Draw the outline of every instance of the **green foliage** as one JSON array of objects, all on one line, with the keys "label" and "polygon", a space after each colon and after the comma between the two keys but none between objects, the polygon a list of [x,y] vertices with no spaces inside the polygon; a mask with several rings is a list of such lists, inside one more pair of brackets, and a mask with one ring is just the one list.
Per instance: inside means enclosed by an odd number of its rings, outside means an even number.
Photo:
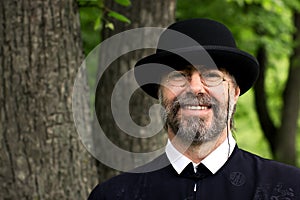
[{"label": "green foliage", "polygon": [[236,130],[235,137],[240,148],[245,150],[259,155],[266,158],[273,158],[267,142],[264,137],[263,133],[260,127],[258,119],[257,114],[253,105],[254,105],[253,91],[250,91],[245,94],[239,98],[237,109],[235,116]]},{"label": "green foliage", "polygon": [[131,23],[131,21],[125,16],[119,13],[113,11],[109,11],[108,16],[116,19],[122,22],[129,23]]},{"label": "green foliage", "polygon": [[100,38],[101,24],[100,20],[102,15],[102,10],[96,7],[80,7],[80,14],[81,30],[81,34],[83,42],[84,51],[85,55],[89,55],[88,54],[96,45],[100,43]]},{"label": "green foliage", "polygon": [[126,7],[131,5],[131,1],[129,0],[115,0],[115,2],[121,5]]},{"label": "green foliage", "polygon": [[[104,0],[77,0],[79,6],[81,27],[83,43],[85,55],[87,55],[96,45],[100,43],[101,39],[101,31],[103,27],[109,29],[114,30],[114,25],[108,17],[113,18],[122,22],[127,23],[131,23],[130,19],[125,16],[124,15],[114,11],[104,5]],[[131,0],[113,0],[122,6],[126,7],[131,5]]]},{"label": "green foliage", "polygon": [[94,24],[94,30],[100,30],[101,28],[101,16],[98,16]]}]

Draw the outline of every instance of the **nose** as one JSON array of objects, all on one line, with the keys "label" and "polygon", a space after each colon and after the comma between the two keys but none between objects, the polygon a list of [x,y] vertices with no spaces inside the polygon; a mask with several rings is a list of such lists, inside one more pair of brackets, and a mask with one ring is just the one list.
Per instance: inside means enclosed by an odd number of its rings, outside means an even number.
[{"label": "nose", "polygon": [[205,92],[205,88],[203,87],[205,87],[202,81],[201,82],[201,77],[199,73],[200,72],[194,71],[191,76],[190,79],[190,89],[196,94],[203,93]]}]

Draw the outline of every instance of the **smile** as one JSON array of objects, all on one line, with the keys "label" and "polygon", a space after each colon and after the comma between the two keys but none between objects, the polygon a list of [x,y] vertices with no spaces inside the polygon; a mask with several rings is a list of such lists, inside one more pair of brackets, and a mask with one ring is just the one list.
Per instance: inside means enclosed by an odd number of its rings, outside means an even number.
[{"label": "smile", "polygon": [[210,106],[205,106],[197,105],[199,106],[191,105],[187,105],[189,106],[184,106],[183,109],[192,110],[205,110],[210,109]]}]

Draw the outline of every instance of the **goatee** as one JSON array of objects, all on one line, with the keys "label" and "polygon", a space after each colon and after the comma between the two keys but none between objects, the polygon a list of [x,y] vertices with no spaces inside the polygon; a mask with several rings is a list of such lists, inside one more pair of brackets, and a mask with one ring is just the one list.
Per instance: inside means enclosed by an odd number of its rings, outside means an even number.
[{"label": "goatee", "polygon": [[[227,124],[227,112],[221,112],[227,110],[227,104],[224,103],[224,105],[217,101],[215,98],[203,93],[196,96],[191,92],[187,92],[176,98],[171,102],[166,99],[162,97],[162,103],[165,108],[164,118],[167,126],[171,128],[173,132],[183,143],[191,145],[197,145],[211,141],[215,140],[223,131]],[[197,116],[178,115],[180,109],[186,105],[209,105],[209,107],[213,112],[213,117],[211,123],[207,123],[206,119],[201,118]]]}]

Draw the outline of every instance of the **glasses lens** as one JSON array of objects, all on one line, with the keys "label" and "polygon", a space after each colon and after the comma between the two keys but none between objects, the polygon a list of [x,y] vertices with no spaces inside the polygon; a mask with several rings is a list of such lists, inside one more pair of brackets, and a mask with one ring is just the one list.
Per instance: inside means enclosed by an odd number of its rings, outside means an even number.
[{"label": "glasses lens", "polygon": [[208,71],[204,71],[201,75],[201,77],[207,86],[216,86],[220,84],[223,80],[223,76],[224,77],[222,72],[215,70],[210,70]]},{"label": "glasses lens", "polygon": [[[200,73],[201,79],[203,84],[207,86],[211,86],[211,87],[219,85],[223,80],[224,76],[222,72],[217,70],[205,70],[207,71],[203,71]],[[174,71],[170,73],[169,73],[167,77],[167,83],[172,86],[178,87],[182,87],[186,86],[189,80],[189,75],[183,72],[178,71]]]},{"label": "glasses lens", "polygon": [[168,74],[168,83],[173,86],[184,87],[182,86],[186,85],[187,81],[187,75],[182,72],[174,71]]}]

